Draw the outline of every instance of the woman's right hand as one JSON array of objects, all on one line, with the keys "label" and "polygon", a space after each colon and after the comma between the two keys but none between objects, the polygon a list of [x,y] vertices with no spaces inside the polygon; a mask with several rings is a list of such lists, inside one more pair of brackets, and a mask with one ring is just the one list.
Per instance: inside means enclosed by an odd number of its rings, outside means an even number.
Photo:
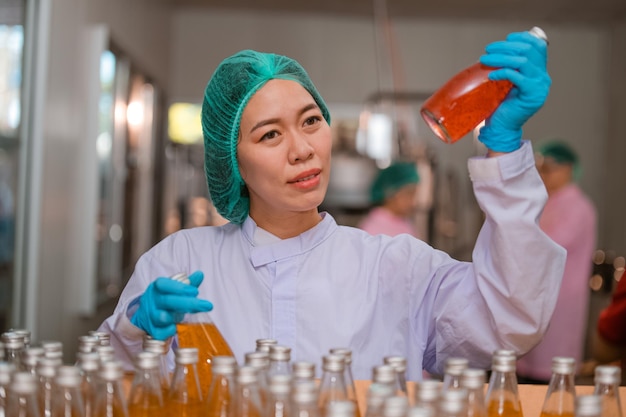
[{"label": "woman's right hand", "polygon": [[190,284],[182,283],[166,277],[159,277],[149,285],[139,300],[139,307],[130,320],[132,324],[141,329],[157,340],[164,340],[176,334],[176,324],[182,321],[186,313],[193,313],[211,311],[214,306],[209,301],[197,298],[199,286],[203,279],[202,271],[197,271],[189,276]]}]

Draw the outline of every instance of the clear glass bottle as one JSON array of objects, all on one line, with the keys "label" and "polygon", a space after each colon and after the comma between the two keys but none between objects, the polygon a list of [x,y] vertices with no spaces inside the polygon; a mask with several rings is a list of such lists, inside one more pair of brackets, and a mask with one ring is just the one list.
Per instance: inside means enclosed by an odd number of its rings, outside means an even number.
[{"label": "clear glass bottle", "polygon": [[237,383],[236,394],[232,417],[267,417],[267,412],[261,402],[260,393],[257,376],[257,369],[250,366],[245,365],[238,368],[236,379]]},{"label": "clear glass bottle", "polygon": [[[454,143],[471,131],[481,122],[490,116],[505,98],[513,86],[508,80],[493,81],[488,79],[488,75],[496,68],[486,66],[478,62],[458,73],[454,76],[425,101],[421,109],[421,115],[432,130],[443,142]],[[547,42],[547,37],[544,31],[538,27],[534,27],[528,32]]]},{"label": "clear glass bottle", "polygon": [[198,348],[180,348],[175,351],[175,366],[171,386],[166,403],[170,414],[185,416],[200,416],[203,409],[203,393],[201,388],[197,370],[198,356]]},{"label": "clear glass bottle", "polygon": [[408,398],[408,391],[407,389],[406,378],[407,360],[404,356],[388,356],[383,359],[384,364],[389,365],[393,367],[396,373],[397,379],[397,385],[398,393]]},{"label": "clear glass bottle", "polygon": [[455,388],[442,391],[438,405],[437,417],[466,417],[468,414],[468,394],[466,390],[462,388]]},{"label": "clear glass bottle", "polygon": [[25,349],[22,356],[22,369],[36,375],[36,370],[38,359],[44,356],[44,351],[42,347],[31,346]]},{"label": "clear glass bottle", "polygon": [[431,379],[426,379],[421,381],[416,382],[414,386],[414,397],[413,402],[414,406],[418,406],[428,408],[435,412],[436,412],[441,390],[442,382]]},{"label": "clear glass bottle", "polygon": [[56,389],[53,398],[51,417],[85,417],[85,409],[81,389],[82,378],[80,373],[80,369],[74,366],[61,366],[58,370],[55,380]]},{"label": "clear glass bottle", "polygon": [[159,370],[160,360],[159,354],[152,352],[144,351],[137,354],[135,358],[135,370],[133,379],[128,397],[128,409],[131,417],[155,417],[162,413],[164,402],[161,383],[161,379]]},{"label": "clear glass bottle", "polygon": [[85,410],[85,417],[93,417],[95,405],[98,379],[98,373],[100,361],[98,353],[94,351],[90,352],[77,352],[77,365],[81,372],[82,379],[81,388]]},{"label": "clear glass bottle", "polygon": [[305,380],[293,385],[292,398],[293,404],[292,417],[321,417],[318,405],[318,390],[317,383],[312,380],[308,381]]},{"label": "clear glass bottle", "polygon": [[125,392],[123,386],[124,371],[121,362],[114,360],[110,360],[100,364],[98,372],[98,377],[101,384],[96,393],[95,405],[93,415],[95,417],[129,417]]},{"label": "clear glass bottle", "polygon": [[585,395],[577,396],[575,402],[575,417],[602,417],[602,397],[598,395],[591,394]]},{"label": "clear glass bottle", "polygon": [[264,411],[267,407],[267,404],[269,400],[269,377],[268,373],[270,365],[269,352],[259,351],[252,352],[249,352],[244,355],[244,365],[253,367],[257,372],[257,383],[259,387],[261,404]]},{"label": "clear glass bottle", "polygon": [[39,410],[37,398],[37,380],[35,376],[28,372],[16,372],[13,376],[8,392],[9,400],[7,406],[7,417],[43,417]]},{"label": "clear glass bottle", "polygon": [[352,350],[345,348],[332,348],[328,353],[333,354],[343,355],[345,364],[344,371],[344,379],[345,381],[348,399],[352,401],[357,405],[356,410],[356,416],[359,417],[361,416],[357,401],[356,388],[353,376],[352,369]]},{"label": "clear glass bottle", "polygon": [[15,371],[15,366],[4,361],[0,361],[0,417],[7,417],[8,415],[6,411],[7,407],[8,397],[7,398],[11,378]]},{"label": "clear glass bottle", "polygon": [[329,354],[322,357],[322,375],[319,388],[318,405],[320,413],[323,417],[330,417],[326,415],[329,404],[341,401],[343,402],[348,401],[354,404],[348,397],[344,374],[345,368],[345,361],[343,355]]},{"label": "clear glass bottle", "polygon": [[516,357],[514,352],[506,350],[499,350],[494,353],[492,360],[492,370],[485,400],[487,407],[487,413],[488,417],[523,417],[523,413],[518,390],[516,371]]},{"label": "clear glass bottle", "polygon": [[[211,361],[214,356],[234,356],[233,352],[222,334],[212,320],[209,312],[198,312],[200,313],[186,314],[181,322],[176,325],[177,330],[178,346],[182,348],[197,348],[199,357],[197,368],[200,383],[203,390],[203,394],[206,395],[211,382]],[[190,283],[187,274],[183,273],[179,273],[170,278],[186,284]]]},{"label": "clear glass bottle", "polygon": [[450,357],[445,361],[444,368],[444,374],[443,378],[442,391],[446,391],[450,389],[457,389],[461,388],[461,376],[464,370],[468,368],[469,361],[465,358],[455,357]]},{"label": "clear glass bottle", "polygon": [[486,380],[486,372],[481,369],[467,368],[462,372],[460,382],[461,388],[466,390],[468,395],[467,412],[467,417],[486,417],[487,415],[485,404],[484,388]]},{"label": "clear glass bottle", "polygon": [[292,376],[285,374],[276,374],[270,375],[269,382],[270,402],[268,402],[267,417],[291,417],[292,413],[291,396]]},{"label": "clear glass bottle", "polygon": [[394,395],[397,395],[396,388],[397,384],[396,383],[397,377],[395,369],[389,365],[379,365],[372,368],[372,382],[376,383],[389,385],[394,391]]},{"label": "clear glass bottle", "polygon": [[395,394],[395,389],[389,386],[389,384],[382,384],[374,382],[369,385],[366,396],[366,406],[365,417],[383,417],[383,407],[386,399],[393,397]]},{"label": "clear glass bottle", "polygon": [[57,360],[52,358],[43,357],[38,360],[36,370],[38,378],[38,396],[40,408],[43,417],[48,417],[51,415],[55,386],[55,379],[58,369],[62,363]]},{"label": "clear glass bottle", "polygon": [[621,403],[619,392],[619,387],[621,380],[621,369],[619,366],[609,365],[603,365],[595,367],[594,384],[594,394],[603,397],[603,406],[602,417],[623,417]]},{"label": "clear glass bottle", "polygon": [[566,357],[554,357],[552,360],[551,376],[542,408],[540,417],[574,417],[576,392],[575,387],[575,379],[576,362],[574,358]]},{"label": "clear glass bottle", "polygon": [[269,349],[269,358],[270,362],[269,364],[268,375],[270,378],[274,375],[291,375],[291,348],[285,346],[279,345],[271,345]]},{"label": "clear glass bottle", "polygon": [[3,332],[0,338],[4,346],[4,360],[9,363],[13,364],[18,372],[23,370],[22,358],[25,348],[24,343],[23,336],[15,332],[9,332]]},{"label": "clear glass bottle", "polygon": [[264,338],[266,339],[257,339],[256,342],[256,351],[269,353],[270,346],[279,344],[278,343],[278,341],[274,339]]},{"label": "clear glass bottle", "polygon": [[169,389],[171,382],[170,374],[167,362],[167,354],[170,348],[169,344],[165,341],[158,340],[150,338],[144,338],[143,343],[143,350],[158,354],[159,358],[159,371],[161,387],[165,397]]},{"label": "clear glass bottle", "polygon": [[235,400],[236,392],[236,379],[237,363],[234,357],[230,356],[214,356],[212,363],[212,380],[205,403],[206,417],[228,417]]}]

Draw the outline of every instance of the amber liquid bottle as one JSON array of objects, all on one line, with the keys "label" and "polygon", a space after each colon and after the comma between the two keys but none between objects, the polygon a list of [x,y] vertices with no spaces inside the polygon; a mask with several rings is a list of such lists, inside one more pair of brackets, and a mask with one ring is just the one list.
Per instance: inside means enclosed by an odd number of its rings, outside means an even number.
[{"label": "amber liquid bottle", "polygon": [[485,400],[487,407],[487,413],[488,417],[523,417],[522,407],[518,391],[516,372],[516,357],[514,351],[504,350],[499,350],[494,353],[492,360],[492,371]]},{"label": "amber liquid bottle", "polygon": [[[513,86],[508,80],[488,80],[488,76],[495,68],[483,65],[479,62],[466,68],[454,76],[430,97],[425,102],[421,109],[421,115],[432,130],[444,142],[453,143],[462,138],[484,120],[488,118],[505,98]],[[534,27],[528,32],[547,42],[547,36],[543,30],[538,27]]]},{"label": "amber liquid bottle", "polygon": [[552,360],[552,373],[542,408],[540,417],[574,417],[576,393],[575,388],[575,372],[576,362],[574,358],[566,357],[554,357]]},{"label": "amber liquid bottle", "polygon": [[[197,370],[203,395],[206,396],[211,384],[211,374],[212,358],[215,356],[234,356],[233,352],[223,336],[217,327],[213,322],[208,312],[189,314],[185,315],[183,322],[177,324],[177,334],[179,347],[184,348],[197,348],[199,359],[197,365]],[[172,279],[188,284],[189,281],[186,274],[182,273],[172,277]]]}]

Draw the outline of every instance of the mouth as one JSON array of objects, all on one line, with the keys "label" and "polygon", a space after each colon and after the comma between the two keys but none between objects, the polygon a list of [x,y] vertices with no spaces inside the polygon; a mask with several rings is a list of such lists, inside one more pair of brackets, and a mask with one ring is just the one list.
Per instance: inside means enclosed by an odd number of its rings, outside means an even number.
[{"label": "mouth", "polygon": [[288,181],[288,183],[295,184],[299,183],[303,183],[314,179],[319,176],[321,170],[317,169],[313,169],[315,170],[310,170],[302,173],[296,177]]}]

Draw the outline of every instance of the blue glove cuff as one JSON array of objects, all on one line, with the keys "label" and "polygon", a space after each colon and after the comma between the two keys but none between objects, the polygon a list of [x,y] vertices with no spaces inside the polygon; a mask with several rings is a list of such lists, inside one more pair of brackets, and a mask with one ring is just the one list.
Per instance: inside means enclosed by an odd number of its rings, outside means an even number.
[{"label": "blue glove cuff", "polygon": [[501,129],[495,129],[489,126],[484,126],[480,131],[478,139],[481,142],[490,150],[497,152],[513,152],[521,147],[522,129],[503,131]]}]

